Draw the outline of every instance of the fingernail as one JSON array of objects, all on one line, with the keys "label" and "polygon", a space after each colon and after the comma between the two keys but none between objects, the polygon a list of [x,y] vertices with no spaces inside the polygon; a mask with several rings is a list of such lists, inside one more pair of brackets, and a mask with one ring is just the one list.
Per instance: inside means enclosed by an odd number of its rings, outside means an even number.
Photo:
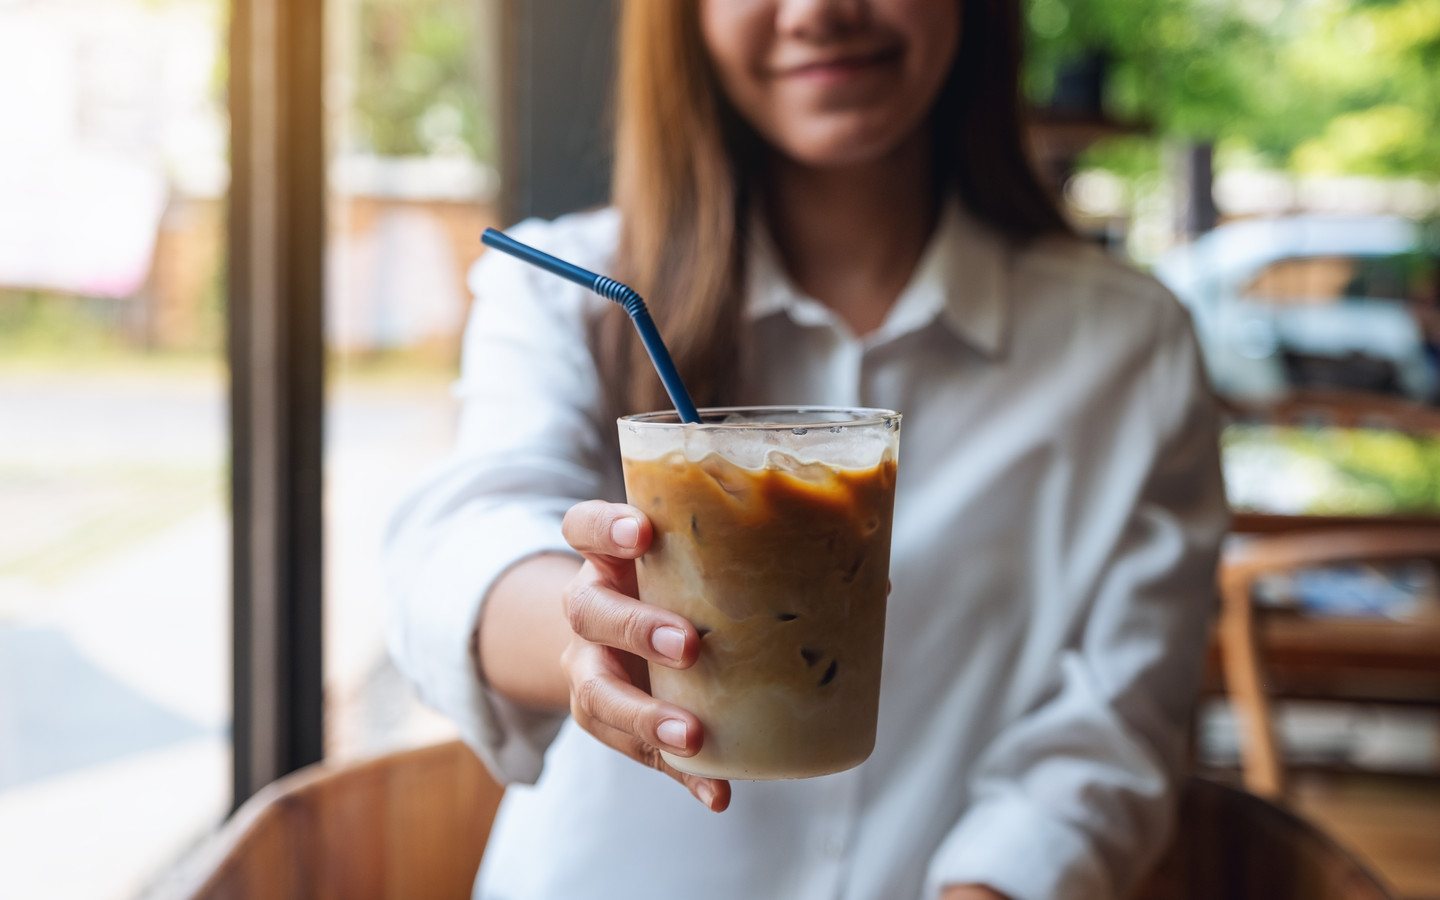
[{"label": "fingernail", "polygon": [[662,742],[670,746],[681,750],[685,750],[688,731],[687,725],[683,721],[675,719],[664,719],[657,727],[657,735]]},{"label": "fingernail", "polygon": [[716,797],[716,792],[714,787],[707,783],[703,783],[697,786],[697,793],[699,798],[707,807],[713,809]]},{"label": "fingernail", "polygon": [[677,661],[681,659],[684,653],[685,637],[684,632],[677,628],[670,626],[663,626],[654,630],[652,634],[652,646],[657,652],[666,657]]},{"label": "fingernail", "polygon": [[611,535],[617,545],[624,548],[634,548],[638,542],[639,532],[639,524],[637,520],[631,517],[626,517],[617,520],[612,524]]}]

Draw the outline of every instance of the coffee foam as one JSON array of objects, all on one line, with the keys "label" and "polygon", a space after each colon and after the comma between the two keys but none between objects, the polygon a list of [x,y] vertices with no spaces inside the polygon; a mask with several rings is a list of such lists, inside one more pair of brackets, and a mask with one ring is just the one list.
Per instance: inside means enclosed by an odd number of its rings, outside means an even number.
[{"label": "coffee foam", "polygon": [[639,461],[653,460],[678,451],[695,464],[715,454],[740,467],[756,470],[769,467],[800,470],[809,465],[860,469],[871,468],[894,456],[893,447],[898,436],[901,418],[897,413],[877,417],[882,421],[825,421],[822,414],[790,414],[797,424],[761,425],[752,418],[729,416],[717,423],[662,425],[621,420],[620,425],[621,450],[624,457]]}]

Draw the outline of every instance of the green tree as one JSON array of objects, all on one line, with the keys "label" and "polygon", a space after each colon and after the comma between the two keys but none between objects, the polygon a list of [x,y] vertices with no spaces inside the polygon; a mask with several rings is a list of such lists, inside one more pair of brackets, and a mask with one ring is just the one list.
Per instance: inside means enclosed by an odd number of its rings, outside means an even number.
[{"label": "green tree", "polygon": [[471,0],[359,0],[358,33],[361,41],[356,79],[355,132],[362,149],[381,155],[395,156],[437,153],[465,153],[480,159],[493,158],[493,134],[479,98],[476,58],[481,49]]},{"label": "green tree", "polygon": [[[1086,50],[1104,52],[1111,61],[1110,111],[1118,118],[1149,122],[1156,136],[1215,141],[1223,147],[1254,154],[1266,163],[1307,173],[1347,173],[1431,177],[1440,174],[1440,0],[1026,0],[1032,50],[1027,80],[1033,99],[1044,102],[1058,64]],[[1096,159],[1118,168],[1136,164],[1134,151],[1102,149]]]}]

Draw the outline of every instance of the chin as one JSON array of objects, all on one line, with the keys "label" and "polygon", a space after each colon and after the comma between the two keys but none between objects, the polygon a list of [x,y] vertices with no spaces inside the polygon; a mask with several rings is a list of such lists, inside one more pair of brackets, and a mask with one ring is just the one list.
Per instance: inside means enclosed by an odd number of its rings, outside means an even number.
[{"label": "chin", "polygon": [[835,169],[859,167],[882,160],[894,149],[898,142],[869,142],[861,144],[850,142],[816,142],[782,149],[792,160],[805,166],[818,169]]},{"label": "chin", "polygon": [[890,123],[878,128],[875,123],[850,121],[818,125],[813,128],[793,131],[771,142],[774,146],[797,163],[819,169],[845,168],[865,165],[879,161],[890,155],[906,141],[914,129],[899,130]]}]

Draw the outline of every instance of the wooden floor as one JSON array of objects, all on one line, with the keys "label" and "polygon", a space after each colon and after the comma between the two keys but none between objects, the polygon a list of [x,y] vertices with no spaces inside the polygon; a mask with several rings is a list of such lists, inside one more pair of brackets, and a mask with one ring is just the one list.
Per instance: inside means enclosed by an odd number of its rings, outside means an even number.
[{"label": "wooden floor", "polygon": [[1383,776],[1318,774],[1294,774],[1290,791],[1292,808],[1312,820],[1363,859],[1403,900],[1440,900],[1440,778],[1413,779]]}]

